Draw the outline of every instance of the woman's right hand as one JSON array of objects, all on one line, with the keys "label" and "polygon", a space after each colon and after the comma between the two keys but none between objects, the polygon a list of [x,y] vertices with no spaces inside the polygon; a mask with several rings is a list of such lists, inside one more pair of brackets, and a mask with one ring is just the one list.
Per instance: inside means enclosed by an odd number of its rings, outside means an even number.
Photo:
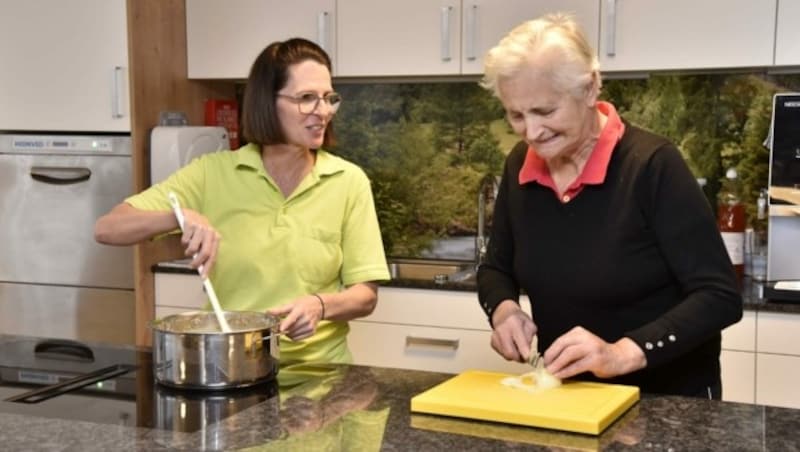
[{"label": "woman's right hand", "polygon": [[189,209],[183,208],[184,220],[183,234],[181,238],[181,242],[185,247],[185,255],[193,257],[190,264],[194,269],[203,266],[201,276],[207,278],[216,260],[221,235],[210,223],[206,217],[193,210]]},{"label": "woman's right hand", "polygon": [[493,331],[491,339],[491,345],[494,350],[506,359],[521,362],[527,362],[535,351],[531,349],[532,340],[538,329],[529,315],[522,310],[518,303],[512,300],[503,300],[493,313],[492,318]]}]

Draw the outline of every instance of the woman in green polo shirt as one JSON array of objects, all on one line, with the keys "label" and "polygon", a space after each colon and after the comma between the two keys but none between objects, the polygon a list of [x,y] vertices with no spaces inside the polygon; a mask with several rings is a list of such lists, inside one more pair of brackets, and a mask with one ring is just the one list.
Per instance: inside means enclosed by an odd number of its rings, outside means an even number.
[{"label": "woman in green polo shirt", "polygon": [[288,334],[281,344],[281,364],[304,361],[350,362],[346,339],[348,320],[371,314],[377,300],[377,282],[389,277],[369,180],[359,167],[323,150],[334,142],[330,123],[342,100],[332,89],[330,58],[313,42],[297,38],[271,44],[254,60],[243,100],[243,135],[249,143],[236,151],[213,152],[196,159],[161,183],[125,200],[96,222],[95,235],[98,242],[114,245],[129,245],[179,229],[166,195],[171,191],[178,195],[185,215],[185,230],[181,239],[187,256],[195,255],[192,267],[204,266],[204,274],[211,279],[224,310],[268,311],[283,318],[280,327]]}]

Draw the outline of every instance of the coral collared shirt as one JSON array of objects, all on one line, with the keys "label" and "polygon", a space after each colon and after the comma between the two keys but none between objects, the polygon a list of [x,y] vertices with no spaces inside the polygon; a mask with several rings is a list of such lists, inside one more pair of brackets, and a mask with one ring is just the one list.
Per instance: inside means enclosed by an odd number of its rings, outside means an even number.
[{"label": "coral collared shirt", "polygon": [[597,104],[598,110],[607,117],[607,121],[600,134],[592,152],[581,173],[570,185],[563,194],[559,194],[545,161],[539,157],[532,146],[528,147],[527,153],[519,174],[519,181],[520,185],[532,182],[551,188],[563,204],[572,200],[582,190],[585,185],[598,185],[604,182],[613,149],[624,133],[625,127],[612,104],[600,100]]}]

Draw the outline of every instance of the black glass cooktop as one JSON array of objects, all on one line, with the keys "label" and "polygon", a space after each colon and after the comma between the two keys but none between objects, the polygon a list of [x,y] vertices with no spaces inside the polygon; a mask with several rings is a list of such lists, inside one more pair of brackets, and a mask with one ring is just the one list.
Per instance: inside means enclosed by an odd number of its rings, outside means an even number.
[{"label": "black glass cooktop", "polygon": [[213,391],[176,389],[156,383],[152,371],[152,359],[149,349],[90,345],[68,340],[31,338],[0,335],[0,412],[32,415],[37,416],[189,432],[194,432],[267,400],[274,398],[277,393],[277,383],[272,381],[248,388]]}]

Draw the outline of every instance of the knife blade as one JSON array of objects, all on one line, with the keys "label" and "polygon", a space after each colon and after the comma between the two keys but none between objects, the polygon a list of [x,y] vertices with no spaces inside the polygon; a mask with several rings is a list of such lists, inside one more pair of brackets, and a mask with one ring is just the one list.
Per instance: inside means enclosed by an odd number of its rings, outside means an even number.
[{"label": "knife blade", "polygon": [[532,367],[537,368],[542,358],[540,353],[539,352],[535,352],[534,354],[533,352],[529,360],[529,363]]}]

